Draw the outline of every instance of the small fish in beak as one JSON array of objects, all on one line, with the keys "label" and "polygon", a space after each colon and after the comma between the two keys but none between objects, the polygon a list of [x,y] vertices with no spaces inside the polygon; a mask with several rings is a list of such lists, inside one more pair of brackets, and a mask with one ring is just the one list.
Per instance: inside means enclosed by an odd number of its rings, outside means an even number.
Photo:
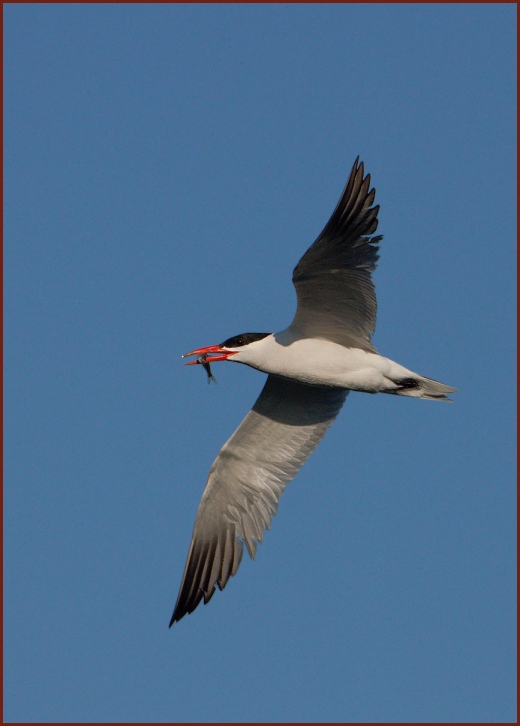
[{"label": "small fish in beak", "polygon": [[210,364],[207,360],[207,353],[202,353],[204,354],[199,355],[197,359],[197,363],[201,364],[204,368],[208,376],[207,380],[208,384],[213,380],[216,384],[217,382],[216,378],[213,375],[211,371]]},{"label": "small fish in beak", "polygon": [[193,355],[197,356],[196,360],[191,361],[185,364],[186,366],[201,364],[206,371],[208,378],[208,383],[212,380],[216,383],[218,382],[211,372],[210,363],[225,360],[239,352],[222,350],[222,346],[216,345],[196,349],[183,355],[182,359]]}]

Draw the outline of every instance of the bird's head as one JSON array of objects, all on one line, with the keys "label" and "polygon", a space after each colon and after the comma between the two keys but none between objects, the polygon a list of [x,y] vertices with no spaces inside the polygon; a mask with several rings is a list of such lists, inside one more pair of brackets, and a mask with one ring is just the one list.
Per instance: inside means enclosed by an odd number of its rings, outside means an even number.
[{"label": "bird's head", "polygon": [[203,347],[192,351],[183,355],[183,358],[194,355],[198,356],[196,360],[190,361],[184,365],[193,365],[207,363],[211,363],[229,359],[237,355],[236,362],[247,362],[243,359],[248,356],[239,355],[251,349],[248,347],[267,337],[271,333],[244,333],[229,338],[220,344]]}]

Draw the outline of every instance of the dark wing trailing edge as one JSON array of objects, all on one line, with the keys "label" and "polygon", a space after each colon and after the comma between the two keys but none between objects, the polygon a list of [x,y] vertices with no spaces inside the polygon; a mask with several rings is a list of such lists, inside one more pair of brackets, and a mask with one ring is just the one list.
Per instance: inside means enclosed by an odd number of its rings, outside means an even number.
[{"label": "dark wing trailing edge", "polygon": [[371,277],[379,257],[378,245],[383,236],[369,237],[377,230],[379,205],[372,206],[375,198],[375,188],[369,191],[370,175],[364,176],[364,164],[357,157],[341,197],[329,221],[317,239],[300,260],[293,273],[293,282],[297,291],[298,305],[292,328],[303,336],[330,340],[348,347],[356,347],[375,352],[370,336],[374,333],[377,307],[374,287]]},{"label": "dark wing trailing edge", "polygon": [[262,541],[264,531],[269,528],[272,518],[276,513],[279,499],[286,486],[294,477],[321,440],[343,405],[348,391],[344,389],[308,385],[292,380],[270,375],[256,403],[235,432],[221,450],[211,468],[197,514],[191,543],[177,601],[170,625],[195,609],[203,598],[205,603],[209,602],[217,586],[222,590],[231,576],[236,575],[242,556],[244,542],[251,557],[255,556],[257,543]]}]

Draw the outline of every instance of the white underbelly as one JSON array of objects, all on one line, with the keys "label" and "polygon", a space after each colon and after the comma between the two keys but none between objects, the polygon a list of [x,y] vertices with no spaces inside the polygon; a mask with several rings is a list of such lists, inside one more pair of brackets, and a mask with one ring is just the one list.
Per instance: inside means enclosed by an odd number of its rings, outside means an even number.
[{"label": "white underbelly", "polygon": [[337,386],[350,389],[371,392],[386,390],[390,387],[396,387],[391,378],[407,377],[411,372],[387,358],[355,348],[348,348],[326,340],[300,339],[284,345],[269,346],[260,360],[250,363],[250,365],[266,372],[280,375],[317,385]]}]

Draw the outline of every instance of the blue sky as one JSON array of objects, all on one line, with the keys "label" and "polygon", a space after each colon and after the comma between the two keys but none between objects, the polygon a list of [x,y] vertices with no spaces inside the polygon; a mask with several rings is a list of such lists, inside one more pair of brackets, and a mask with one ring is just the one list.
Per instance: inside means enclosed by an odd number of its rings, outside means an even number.
[{"label": "blue sky", "polygon": [[[515,407],[516,7],[510,4],[232,5],[7,4],[4,8],[5,298],[5,721],[194,721],[495,722],[515,720]],[[380,395],[352,394],[325,440],[287,490],[254,564],[247,556],[224,592],[168,630],[201,493],[212,460],[258,396],[265,376],[243,366],[215,365],[218,386],[207,386],[203,369],[183,367],[181,353],[247,331],[281,330],[291,321],[296,298],[290,281],[293,267],[327,222],[357,155],[361,156],[376,188],[383,244],[375,278],[379,309],[374,344],[383,355],[459,389],[451,405]]]}]

